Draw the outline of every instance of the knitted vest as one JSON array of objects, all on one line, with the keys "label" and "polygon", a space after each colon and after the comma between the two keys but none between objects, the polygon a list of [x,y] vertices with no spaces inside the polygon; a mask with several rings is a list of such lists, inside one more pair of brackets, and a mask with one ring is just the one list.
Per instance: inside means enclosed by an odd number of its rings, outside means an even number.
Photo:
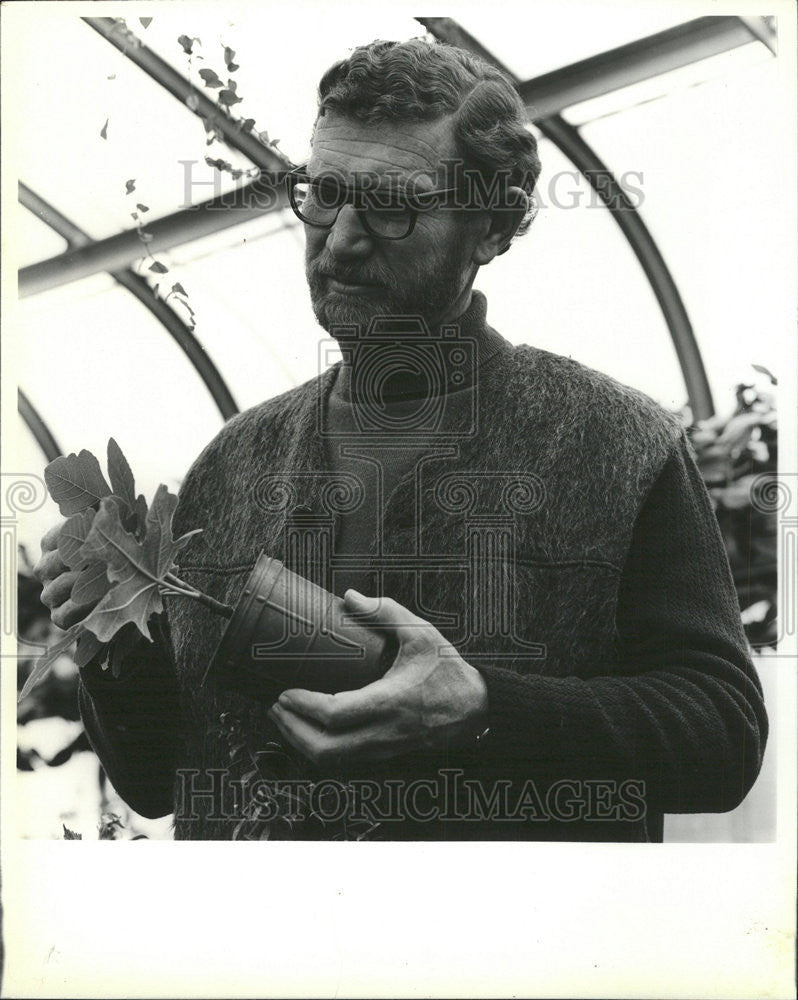
[{"label": "knitted vest", "polygon": [[[613,673],[617,661],[614,617],[618,588],[637,513],[682,433],[677,420],[644,395],[569,359],[527,346],[514,347],[505,341],[499,356],[477,384],[473,426],[466,420],[457,439],[430,444],[430,458],[397,485],[385,508],[383,552],[408,556],[402,566],[386,558],[382,591],[434,624],[475,667],[489,658],[513,670],[562,677]],[[334,366],[315,379],[233,418],[195,461],[181,489],[175,532],[203,528],[181,555],[180,576],[220,600],[234,604],[251,567],[262,550],[292,565],[285,543],[298,507],[328,518],[333,533],[349,484],[331,485],[319,420],[338,368]],[[168,608],[175,660],[187,717],[195,735],[188,739],[184,766],[205,771],[229,766],[229,747],[215,731],[223,711],[238,715],[255,748],[276,736],[264,718],[264,707],[254,700],[200,683],[226,622],[192,602],[175,599]],[[234,821],[212,818],[199,802],[199,819],[176,818],[176,838],[207,839],[231,837]],[[294,568],[308,576],[325,570],[312,560]]]}]

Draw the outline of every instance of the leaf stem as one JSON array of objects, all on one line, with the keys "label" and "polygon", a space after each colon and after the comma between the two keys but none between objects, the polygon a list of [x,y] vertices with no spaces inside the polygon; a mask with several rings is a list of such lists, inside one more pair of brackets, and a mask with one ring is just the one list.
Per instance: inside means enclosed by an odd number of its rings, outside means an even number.
[{"label": "leaf stem", "polygon": [[227,618],[231,618],[234,613],[234,608],[227,604],[223,603],[196,589],[187,584],[171,573],[166,573],[164,578],[175,591],[183,595],[194,599],[216,613]]}]

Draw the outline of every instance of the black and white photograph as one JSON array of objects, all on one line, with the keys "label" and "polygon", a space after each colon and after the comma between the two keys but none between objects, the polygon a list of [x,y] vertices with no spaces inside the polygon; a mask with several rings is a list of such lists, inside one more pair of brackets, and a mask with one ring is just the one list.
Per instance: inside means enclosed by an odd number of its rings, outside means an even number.
[{"label": "black and white photograph", "polygon": [[472,5],[432,18],[393,5],[71,1],[3,3],[2,745],[0,994],[12,997],[515,996],[794,997],[798,487],[796,432],[796,24],[793,4],[579,3]]}]

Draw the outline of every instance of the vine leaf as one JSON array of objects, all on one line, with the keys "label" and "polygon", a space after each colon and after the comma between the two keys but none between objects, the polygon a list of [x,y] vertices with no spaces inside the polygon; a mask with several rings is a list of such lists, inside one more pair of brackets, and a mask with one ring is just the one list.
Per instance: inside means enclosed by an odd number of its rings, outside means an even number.
[{"label": "vine leaf", "polygon": [[168,273],[168,268],[162,262],[156,261],[150,265],[149,270],[152,272],[161,274]]},{"label": "vine leaf", "polygon": [[47,673],[51,664],[74,643],[83,628],[82,623],[77,623],[70,628],[59,642],[47,649],[47,651],[36,659],[34,666],[19,695],[18,701],[22,701],[30,692],[44,677]]},{"label": "vine leaf", "polygon": [[60,456],[47,465],[44,472],[45,481],[51,497],[58,505],[62,516],[69,517],[94,505],[112,492],[103,475],[96,457],[84,449],[78,454],[72,453],[67,456]]},{"label": "vine leaf", "polygon": [[236,94],[234,89],[227,88],[219,91],[218,98],[219,103],[228,107],[242,102],[243,99]]},{"label": "vine leaf", "polygon": [[234,72],[240,67],[234,62],[235,52],[232,48],[225,46],[224,49],[224,60],[228,72]]},{"label": "vine leaf", "polygon": [[193,43],[196,42],[201,45],[201,40],[198,38],[191,38],[184,34],[179,36],[177,40],[187,55],[192,55]]},{"label": "vine leaf", "polygon": [[214,71],[210,69],[205,68],[200,70],[199,71],[199,75],[202,79],[206,87],[213,88],[222,88],[224,85],[222,81]]},{"label": "vine leaf", "polygon": [[145,30],[149,25],[153,19],[152,17],[139,17],[139,21]]},{"label": "vine leaf", "polygon": [[778,385],[778,380],[765,366],[757,364],[752,363],[753,369],[762,374],[766,376],[770,381],[772,385]]},{"label": "vine leaf", "polygon": [[172,520],[178,499],[162,484],[157,490],[146,519],[146,534],[142,543],[122,527],[117,504],[106,500],[102,502],[81,551],[86,562],[101,561],[106,563],[108,576],[113,586],[82,623],[101,641],[108,642],[126,622],[134,622],[144,637],[152,641],[147,622],[151,615],[163,611],[163,602],[158,586],[169,586],[164,576],[174,568],[174,556],[184,547],[194,531],[175,540],[172,534]]},{"label": "vine leaf", "polygon": [[109,122],[107,118],[100,132],[100,137],[105,140],[107,140],[107,133]]},{"label": "vine leaf", "polygon": [[135,189],[135,179],[129,179],[125,181],[126,194],[131,194]]},{"label": "vine leaf", "polygon": [[149,207],[145,205],[142,203],[137,203],[137,208],[140,212],[144,213],[149,211]]},{"label": "vine leaf", "polygon": [[109,438],[107,449],[107,466],[111,485],[114,495],[120,497],[130,511],[134,511],[136,504],[136,496],[134,478],[128,462],[115,439]]}]

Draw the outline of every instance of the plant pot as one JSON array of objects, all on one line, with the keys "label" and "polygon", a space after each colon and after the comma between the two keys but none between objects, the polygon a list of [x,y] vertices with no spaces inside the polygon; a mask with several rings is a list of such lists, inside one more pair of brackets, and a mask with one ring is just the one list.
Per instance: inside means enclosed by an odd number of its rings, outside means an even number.
[{"label": "plant pot", "polygon": [[261,553],[246,583],[203,679],[203,685],[212,678],[219,687],[241,691],[251,696],[273,700],[287,688],[300,688],[328,693],[357,689],[383,676],[393,661],[397,651],[395,639],[390,634],[354,623],[345,611],[343,600],[288,569],[278,560]]}]

